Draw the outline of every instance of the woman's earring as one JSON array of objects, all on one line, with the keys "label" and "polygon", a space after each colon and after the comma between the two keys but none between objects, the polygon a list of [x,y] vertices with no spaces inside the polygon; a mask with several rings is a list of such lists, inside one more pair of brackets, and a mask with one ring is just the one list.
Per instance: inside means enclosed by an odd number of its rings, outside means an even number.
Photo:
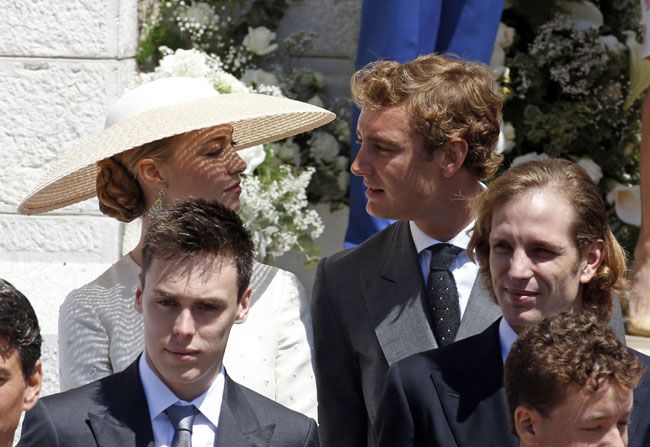
[{"label": "woman's earring", "polygon": [[149,210],[150,213],[156,213],[160,212],[163,208],[163,200],[166,195],[166,190],[167,189],[163,188],[158,192],[158,196],[156,200]]}]

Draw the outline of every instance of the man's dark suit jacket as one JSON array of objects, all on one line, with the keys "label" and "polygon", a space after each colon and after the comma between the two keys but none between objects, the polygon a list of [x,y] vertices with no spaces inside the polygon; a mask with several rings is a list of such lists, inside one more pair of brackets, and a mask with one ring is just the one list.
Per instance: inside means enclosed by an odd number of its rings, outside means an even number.
[{"label": "man's dark suit jacket", "polygon": [[[42,398],[33,409],[26,413],[18,446],[49,447],[121,447],[142,446],[153,447],[153,432],[148,408],[136,360],[124,371],[107,377],[82,387]],[[317,427],[314,421],[282,406],[236,383],[226,376],[226,384],[216,437],[215,447],[286,447],[293,446],[315,447],[319,445]]]},{"label": "man's dark suit jacket", "polygon": [[[325,447],[364,447],[371,435],[371,428],[388,366],[410,355],[438,347],[431,329],[430,314],[425,299],[424,282],[408,222],[397,222],[354,249],[342,252],[321,261],[317,270],[312,298],[312,305],[321,443]],[[500,316],[500,309],[492,300],[482,282],[477,279],[471,293],[456,339],[461,339],[481,332]]]},{"label": "man's dark suit jacket", "polygon": [[[416,354],[391,366],[386,381],[376,420],[375,432],[378,447],[409,447],[413,446],[440,447],[517,447],[519,441],[510,433],[508,413],[503,382],[503,366],[497,321],[482,333],[458,342],[444,348]],[[632,418],[628,430],[630,447],[641,447],[650,445],[650,372],[646,372],[634,393],[634,404]],[[650,366],[650,357],[634,352],[646,367]]]}]

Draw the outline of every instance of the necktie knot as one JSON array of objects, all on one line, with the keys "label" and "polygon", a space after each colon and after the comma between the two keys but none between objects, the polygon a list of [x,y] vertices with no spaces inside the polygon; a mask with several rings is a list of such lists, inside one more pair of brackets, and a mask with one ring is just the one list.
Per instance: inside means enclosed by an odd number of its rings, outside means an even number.
[{"label": "necktie knot", "polygon": [[451,265],[457,257],[463,250],[462,248],[446,243],[439,243],[429,247],[431,254],[431,259],[430,270],[450,270]]},{"label": "necktie knot", "polygon": [[165,411],[174,429],[174,435],[171,446],[174,447],[187,447],[191,446],[191,438],[193,423],[198,410],[194,405],[172,405],[165,410]]}]

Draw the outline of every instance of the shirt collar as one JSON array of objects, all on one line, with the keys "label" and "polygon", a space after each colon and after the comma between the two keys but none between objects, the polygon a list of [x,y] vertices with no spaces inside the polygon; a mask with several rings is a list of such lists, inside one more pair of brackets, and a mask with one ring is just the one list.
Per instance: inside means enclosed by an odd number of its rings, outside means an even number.
[{"label": "shirt collar", "polygon": [[419,254],[426,249],[433,245],[444,242],[466,250],[471,236],[471,232],[474,226],[475,221],[470,222],[464,229],[448,241],[440,241],[433,238],[423,232],[414,221],[409,221],[409,225],[413,241],[415,245],[417,253]]},{"label": "shirt collar", "polygon": [[499,325],[499,335],[502,358],[504,365],[513,343],[518,339],[518,335],[505,319],[506,318],[501,318]]},{"label": "shirt collar", "polygon": [[225,386],[225,373],[223,365],[222,365],[218,374],[208,390],[190,402],[179,399],[162,381],[152,369],[146,359],[146,352],[140,356],[139,363],[139,370],[144,391],[147,401],[149,409],[150,417],[152,421],[163,413],[169,406],[177,403],[184,404],[192,404],[217,428],[221,409]]}]

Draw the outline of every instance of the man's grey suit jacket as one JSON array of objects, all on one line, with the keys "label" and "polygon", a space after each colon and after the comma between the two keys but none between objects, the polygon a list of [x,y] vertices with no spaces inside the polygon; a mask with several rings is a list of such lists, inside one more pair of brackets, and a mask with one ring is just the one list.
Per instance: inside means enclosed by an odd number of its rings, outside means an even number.
[{"label": "man's grey suit jacket", "polygon": [[[425,300],[424,283],[408,223],[400,221],[393,224],[354,249],[341,252],[320,262],[317,270],[312,297],[312,305],[321,443],[325,447],[361,447],[367,445],[388,367],[399,360],[416,353],[438,347],[431,329],[430,315]],[[500,309],[491,299],[482,281],[476,280],[457,334],[457,340],[482,332],[500,316]]]},{"label": "man's grey suit jacket", "polygon": [[[129,447],[133,446],[154,447],[153,434],[148,407],[139,375],[138,359],[125,370],[82,387],[42,398],[33,409],[26,413],[18,446],[25,447]],[[215,443],[217,447],[285,447],[294,446],[315,447],[319,445],[317,427],[314,421],[282,406],[236,383],[226,376],[226,383]]]}]

